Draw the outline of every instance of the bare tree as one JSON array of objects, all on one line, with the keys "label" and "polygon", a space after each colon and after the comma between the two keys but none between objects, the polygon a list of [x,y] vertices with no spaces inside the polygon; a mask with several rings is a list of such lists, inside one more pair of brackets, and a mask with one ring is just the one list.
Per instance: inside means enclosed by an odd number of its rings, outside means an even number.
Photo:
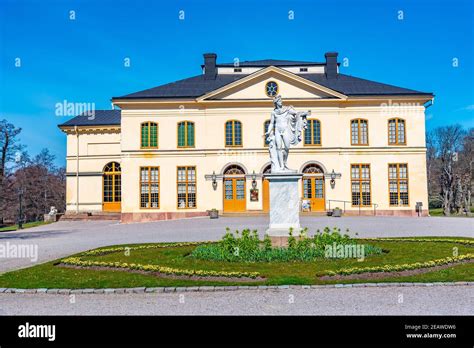
[{"label": "bare tree", "polygon": [[426,144],[427,176],[428,191],[429,201],[429,208],[440,208],[442,205],[442,201],[440,193],[441,192],[438,178],[440,174],[440,161],[438,157],[438,151],[436,139],[436,135],[434,131],[430,131],[426,133]]},{"label": "bare tree", "polygon": [[54,163],[55,157],[47,149],[43,149],[38,155],[30,158],[23,145],[19,143],[18,136],[22,130],[4,120],[0,120],[0,226],[7,220],[14,221],[18,218],[19,204],[19,193],[22,193],[23,216],[21,218],[25,221],[33,221],[40,220],[44,214],[49,211],[50,206],[54,206],[60,211],[65,211],[65,169],[56,167]]},{"label": "bare tree", "polygon": [[[54,164],[55,156],[50,153],[48,149],[43,149],[39,154],[31,159],[27,158],[18,165],[12,179],[12,193],[21,191],[23,194],[23,214],[22,218],[26,221],[36,221],[41,219],[43,215],[48,212],[51,206],[55,206],[60,211],[65,211],[65,170],[62,168],[58,169]],[[14,218],[18,211],[18,197],[13,193],[13,199],[7,208],[7,215],[10,219]]]},{"label": "bare tree", "polygon": [[470,128],[463,140],[463,145],[462,150],[459,156],[459,175],[458,184],[460,192],[458,200],[459,199],[461,208],[467,213],[465,214],[471,215],[470,209],[472,204],[472,200],[474,176],[474,128]]},{"label": "bare tree", "polygon": [[17,128],[6,120],[0,120],[0,224],[3,224],[4,216],[3,212],[4,212],[8,203],[8,198],[10,195],[10,181],[8,177],[9,168],[9,164],[14,162],[15,156],[18,152],[22,151],[24,147],[18,142],[18,136],[21,132],[21,128]]},{"label": "bare tree", "polygon": [[466,132],[460,125],[456,125],[452,126],[449,126],[437,128],[434,132],[438,158],[440,161],[440,170],[439,181],[441,193],[440,194],[442,202],[443,213],[448,216],[455,211],[459,211],[459,190],[461,186],[459,182],[460,174],[458,162],[459,162],[459,155],[463,147],[463,143]]},{"label": "bare tree", "polygon": [[8,163],[14,161],[15,155],[18,151],[20,151],[24,148],[18,141],[18,136],[21,132],[21,128],[17,128],[6,120],[0,120],[0,177],[4,177],[6,175]]}]

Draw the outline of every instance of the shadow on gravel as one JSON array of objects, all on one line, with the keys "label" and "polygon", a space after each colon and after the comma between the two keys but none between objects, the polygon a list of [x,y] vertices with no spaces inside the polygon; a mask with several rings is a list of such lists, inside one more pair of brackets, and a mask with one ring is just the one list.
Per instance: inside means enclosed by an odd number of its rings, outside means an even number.
[{"label": "shadow on gravel", "polygon": [[74,230],[54,230],[56,231],[52,231],[30,232],[26,232],[4,233],[6,234],[0,233],[0,240],[17,239],[21,239],[25,240],[37,238],[42,238],[49,237],[53,236],[58,237],[65,234],[69,234],[72,232],[77,232]]}]

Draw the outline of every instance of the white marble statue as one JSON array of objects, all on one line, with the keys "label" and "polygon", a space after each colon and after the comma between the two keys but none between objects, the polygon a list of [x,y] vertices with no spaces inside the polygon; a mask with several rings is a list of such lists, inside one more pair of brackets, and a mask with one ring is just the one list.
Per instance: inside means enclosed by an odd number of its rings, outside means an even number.
[{"label": "white marble statue", "polygon": [[301,141],[303,129],[306,129],[307,123],[307,116],[311,115],[311,111],[303,112],[297,112],[292,106],[284,107],[282,101],[281,96],[277,95],[274,99],[274,103],[275,109],[272,111],[270,124],[265,135],[269,144],[269,148],[271,164],[271,173],[292,173],[297,171],[287,168],[287,162],[290,145],[296,145]]}]

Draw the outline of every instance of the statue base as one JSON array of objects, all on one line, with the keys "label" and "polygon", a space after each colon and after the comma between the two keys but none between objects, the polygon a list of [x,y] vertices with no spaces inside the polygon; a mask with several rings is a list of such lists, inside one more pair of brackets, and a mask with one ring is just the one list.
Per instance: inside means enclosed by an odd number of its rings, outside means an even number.
[{"label": "statue base", "polygon": [[269,227],[266,232],[270,237],[272,241],[272,245],[282,246],[286,243],[289,236],[290,228],[293,228],[293,237],[299,237],[301,228],[299,216],[300,206],[300,200],[298,192],[298,183],[302,175],[295,172],[284,172],[278,173],[265,174],[265,178],[269,180],[270,194],[270,222]]}]

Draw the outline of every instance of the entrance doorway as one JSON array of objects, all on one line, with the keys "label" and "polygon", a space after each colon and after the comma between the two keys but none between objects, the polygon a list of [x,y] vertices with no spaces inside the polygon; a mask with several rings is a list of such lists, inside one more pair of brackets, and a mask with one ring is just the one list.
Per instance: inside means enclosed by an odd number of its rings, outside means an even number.
[{"label": "entrance doorway", "polygon": [[104,168],[103,173],[103,211],[114,212],[121,212],[121,168],[119,163],[116,162],[112,162],[107,164]]},{"label": "entrance doorway", "polygon": [[233,166],[228,167],[224,173],[224,212],[241,212],[246,211],[246,194],[245,173],[241,167],[236,165],[231,165]]},{"label": "entrance doorway", "polygon": [[310,164],[303,169],[303,199],[310,202],[311,211],[325,211],[325,187],[324,172],[318,165],[314,164]]}]

